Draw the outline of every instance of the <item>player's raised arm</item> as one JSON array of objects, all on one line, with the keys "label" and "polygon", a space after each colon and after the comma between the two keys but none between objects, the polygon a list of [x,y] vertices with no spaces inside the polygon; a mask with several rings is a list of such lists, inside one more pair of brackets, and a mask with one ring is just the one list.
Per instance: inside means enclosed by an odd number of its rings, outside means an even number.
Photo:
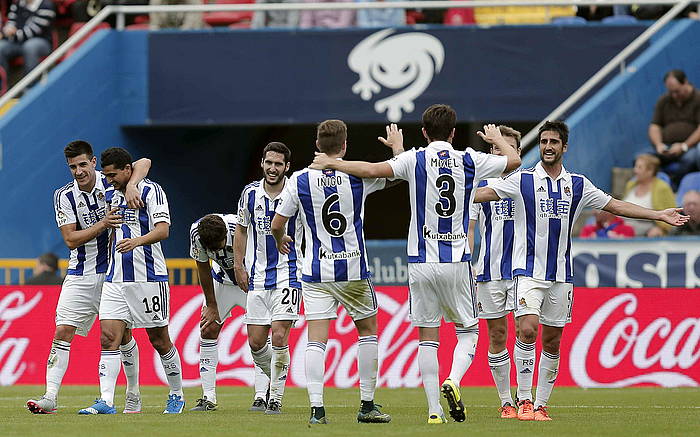
[{"label": "player's raised arm", "polygon": [[136,186],[147,176],[151,166],[151,160],[147,158],[142,158],[132,163],[132,174],[130,179],[126,186],[125,193],[125,199],[128,207],[135,209],[145,207],[140,195],[139,191]]},{"label": "player's raised arm", "polygon": [[656,210],[650,209],[628,202],[612,198],[603,209],[613,214],[630,218],[645,219],[649,220],[662,221],[673,226],[681,226],[689,220],[689,216],[681,214],[682,208],[670,208],[663,210]]},{"label": "player's raised arm", "polygon": [[[484,125],[484,131],[478,131],[477,134],[485,141],[500,150],[502,156],[507,157],[507,162],[505,172],[510,172],[518,168],[521,164],[521,159],[517,150],[508,144],[495,124]],[[499,200],[497,199],[489,199],[492,200]]]},{"label": "player's raised arm", "polygon": [[493,188],[487,187],[479,187],[475,192],[474,198],[474,202],[479,203],[494,201],[500,200],[501,198],[496,192]]}]

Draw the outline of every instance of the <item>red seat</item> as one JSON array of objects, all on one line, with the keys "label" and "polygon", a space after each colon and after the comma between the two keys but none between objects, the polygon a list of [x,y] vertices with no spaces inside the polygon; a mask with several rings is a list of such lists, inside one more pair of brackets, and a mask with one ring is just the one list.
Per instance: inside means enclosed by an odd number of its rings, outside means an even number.
[{"label": "red seat", "polygon": [[142,22],[144,23],[137,23],[126,26],[126,30],[149,30],[151,25],[147,22]]},{"label": "red seat", "polygon": [[[252,21],[253,13],[252,11],[232,11],[228,12],[208,12],[203,14],[203,18],[204,22],[211,26],[226,26],[239,28],[242,27],[250,27],[250,22]],[[220,4],[252,4],[256,2],[253,0],[219,0],[211,3]]]}]

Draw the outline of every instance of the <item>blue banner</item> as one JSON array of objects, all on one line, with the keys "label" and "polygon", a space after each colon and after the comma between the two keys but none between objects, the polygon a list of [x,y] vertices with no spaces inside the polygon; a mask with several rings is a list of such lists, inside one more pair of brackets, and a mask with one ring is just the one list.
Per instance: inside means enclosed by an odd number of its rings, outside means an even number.
[{"label": "blue banner", "polygon": [[382,29],[258,31],[154,32],[149,35],[149,122],[155,124],[273,124],[314,123],[327,118],[340,118],[350,122],[418,121],[424,108],[436,102],[448,103],[456,109],[461,120],[536,120],[542,118],[645,29],[642,24],[626,26],[591,25],[562,27],[558,26],[449,27]]}]

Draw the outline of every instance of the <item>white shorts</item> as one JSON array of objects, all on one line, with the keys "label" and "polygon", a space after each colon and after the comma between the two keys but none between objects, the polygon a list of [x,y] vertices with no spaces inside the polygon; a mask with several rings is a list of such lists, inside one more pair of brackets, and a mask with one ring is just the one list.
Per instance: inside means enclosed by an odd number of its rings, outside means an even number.
[{"label": "white shorts", "polygon": [[222,323],[229,317],[231,316],[231,311],[237,306],[246,309],[246,293],[240,289],[237,285],[221,283],[214,281],[214,292],[220,317]]},{"label": "white shorts", "polygon": [[529,277],[520,276],[515,278],[515,298],[517,305],[515,313],[516,317],[533,314],[538,316],[541,324],[554,327],[562,327],[571,322],[571,314],[573,299],[573,284],[569,283],[534,279]]},{"label": "white shorts", "polygon": [[460,324],[466,328],[478,323],[476,298],[471,270],[470,262],[460,262],[458,263],[408,263],[410,311],[410,319],[413,326],[420,327],[439,327],[443,317],[448,322]]},{"label": "white shorts", "polygon": [[274,321],[295,321],[299,319],[298,315],[302,297],[301,289],[291,287],[271,290],[249,290],[247,297],[247,310],[244,323],[254,325],[270,325]]},{"label": "white shorts", "polygon": [[364,280],[318,283],[312,283],[302,282],[305,316],[307,320],[314,320],[333,319],[337,318],[338,303],[342,304],[346,311],[354,321],[365,319],[377,314],[378,309],[377,300],[373,285],[369,279]]},{"label": "white shorts", "polygon": [[100,320],[121,320],[126,322],[128,328],[150,328],[167,326],[169,321],[169,296],[170,292],[168,282],[128,282],[118,283],[104,282],[99,313]]},{"label": "white shorts", "polygon": [[92,275],[80,276],[68,275],[64,280],[57,305],[55,319],[56,325],[66,325],[76,327],[76,334],[83,336],[87,336],[99,312],[100,298],[105,277],[105,273]]},{"label": "white shorts", "polygon": [[480,282],[476,283],[478,306],[479,319],[495,319],[503,317],[515,309],[514,288],[515,280],[495,280],[493,281]]}]

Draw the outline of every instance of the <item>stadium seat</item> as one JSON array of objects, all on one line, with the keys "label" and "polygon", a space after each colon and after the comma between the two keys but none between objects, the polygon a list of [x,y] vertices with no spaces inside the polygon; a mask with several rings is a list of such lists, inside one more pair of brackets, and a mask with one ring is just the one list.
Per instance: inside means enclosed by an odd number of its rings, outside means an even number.
[{"label": "stadium seat", "polygon": [[475,8],[475,14],[476,22],[481,25],[511,25],[534,24],[546,24],[551,22],[558,17],[573,17],[576,13],[575,6],[504,6],[502,7],[483,7]]},{"label": "stadium seat", "polygon": [[582,17],[574,16],[566,16],[562,17],[556,17],[552,19],[552,24],[559,25],[583,25],[587,24],[587,20]]},{"label": "stadium seat", "polygon": [[450,25],[457,26],[461,25],[476,24],[476,21],[473,8],[451,8],[446,11],[444,18],[444,25]]},{"label": "stadium seat", "polygon": [[677,205],[681,206],[683,197],[687,191],[694,190],[700,191],[700,172],[693,172],[685,175],[681,181],[677,193]]},{"label": "stadium seat", "polygon": [[[220,26],[226,26],[238,28],[250,27],[253,15],[253,11],[231,11],[227,12],[208,12],[203,14],[203,19],[205,23],[213,27]],[[223,4],[249,4],[256,2],[253,0],[218,0],[208,3]]]},{"label": "stadium seat", "polygon": [[143,23],[136,23],[129,25],[128,25],[124,28],[127,30],[148,30],[150,29],[150,25],[147,21]]},{"label": "stadium seat", "polygon": [[613,16],[604,17],[601,21],[602,23],[611,24],[624,24],[637,23],[638,20],[634,17],[630,15],[611,15]]},{"label": "stadium seat", "polygon": [[656,176],[660,179],[665,182],[670,186],[671,185],[671,181],[670,177],[667,173],[660,171],[659,171]]}]

